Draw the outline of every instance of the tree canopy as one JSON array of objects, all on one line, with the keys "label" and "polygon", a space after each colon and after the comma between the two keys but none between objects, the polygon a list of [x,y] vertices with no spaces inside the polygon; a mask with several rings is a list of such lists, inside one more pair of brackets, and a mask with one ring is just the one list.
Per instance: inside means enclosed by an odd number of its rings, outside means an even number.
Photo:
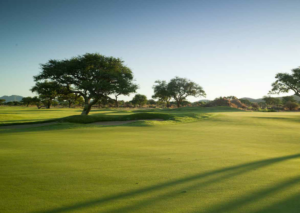
[{"label": "tree canopy", "polygon": [[297,102],[293,96],[284,96],[286,97],[282,97],[282,101],[284,105],[285,104],[289,102],[297,103],[295,102]]},{"label": "tree canopy", "polygon": [[147,97],[145,95],[137,94],[136,94],[132,100],[133,101],[131,101],[134,106],[138,105],[141,106],[145,105],[147,102]]},{"label": "tree canopy", "polygon": [[267,105],[279,105],[281,101],[279,98],[276,98],[268,96],[264,96],[263,99]]},{"label": "tree canopy", "polygon": [[60,86],[57,82],[51,81],[47,81],[47,80],[43,82],[36,82],[36,86],[32,87],[31,91],[34,92],[38,93],[40,98],[45,104],[46,108],[50,109],[52,101],[56,98],[59,93],[60,87]]},{"label": "tree canopy", "polygon": [[165,102],[169,108],[170,105],[170,101],[173,97],[176,102],[178,108],[179,107],[181,106],[188,96],[192,96],[197,97],[201,96],[205,97],[207,95],[206,94],[202,87],[190,80],[185,78],[176,77],[172,79],[171,79],[169,83],[165,81],[158,81],[160,80],[155,81],[155,85],[153,86],[154,92],[153,98],[158,98],[160,103],[161,102]]},{"label": "tree canopy", "polygon": [[120,76],[120,78],[116,84],[115,85],[114,92],[116,107],[120,106],[119,105],[118,100],[118,96],[121,95],[126,95],[126,96],[130,94],[131,93],[135,93],[138,88],[138,86],[132,82],[132,79],[124,78],[122,77],[124,76]]},{"label": "tree canopy", "polygon": [[168,108],[170,105],[170,101],[172,97],[170,91],[168,89],[168,85],[166,81],[161,81],[157,80],[156,82],[155,80],[155,85],[153,87],[154,91],[154,95],[151,97],[155,99],[158,98],[159,101],[164,102],[167,106]]},{"label": "tree canopy", "polygon": [[296,95],[300,97],[300,67],[292,70],[292,74],[284,73],[278,73],[275,78],[277,79],[272,85],[272,90],[271,88],[270,94],[288,93],[289,91],[293,91],[295,94]]},{"label": "tree canopy", "polygon": [[32,102],[32,97],[23,97],[21,101],[23,103],[28,107]]},{"label": "tree canopy", "polygon": [[172,79],[171,80],[168,84],[168,92],[169,90],[171,96],[175,99],[178,108],[179,107],[181,106],[183,101],[189,96],[199,97],[200,96],[206,97],[206,94],[202,87],[190,80],[185,78],[176,77]]},{"label": "tree canopy", "polygon": [[120,58],[108,57],[96,53],[94,54],[86,53],[85,55],[74,57],[68,60],[50,60],[46,63],[41,65],[42,71],[40,74],[34,77],[35,81],[39,81],[48,79],[53,81],[66,88],[71,93],[79,94],[85,99],[84,107],[82,115],[87,115],[89,112],[93,104],[97,103],[99,99],[113,94],[117,91],[117,87],[125,82],[131,82],[133,79],[132,71],[124,65],[124,63]]}]

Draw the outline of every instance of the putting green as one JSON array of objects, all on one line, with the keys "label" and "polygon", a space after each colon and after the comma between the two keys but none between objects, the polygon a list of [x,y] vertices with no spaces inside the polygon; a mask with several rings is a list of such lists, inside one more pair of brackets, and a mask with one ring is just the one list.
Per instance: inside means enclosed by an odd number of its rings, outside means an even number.
[{"label": "putting green", "polygon": [[[241,112],[224,108],[201,109],[193,108],[189,109],[162,111],[182,118],[177,121],[142,121],[122,126],[106,127],[92,125],[63,123],[54,125],[17,130],[0,130],[0,213],[22,213],[109,212],[134,212],[151,213],[155,212],[214,213],[224,212],[287,213],[300,213],[300,112],[273,113],[253,112]],[[213,115],[192,119],[183,115],[198,114]]]}]

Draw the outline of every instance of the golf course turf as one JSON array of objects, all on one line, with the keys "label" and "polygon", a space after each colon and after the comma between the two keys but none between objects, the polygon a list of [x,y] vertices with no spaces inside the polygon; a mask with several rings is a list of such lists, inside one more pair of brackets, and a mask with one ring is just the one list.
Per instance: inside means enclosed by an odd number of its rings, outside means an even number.
[{"label": "golf course turf", "polygon": [[[188,213],[222,213],[300,213],[300,112],[247,112],[225,107],[203,108],[186,108],[163,110],[158,109],[148,110],[117,110],[113,109],[93,110],[88,117],[79,117],[80,109],[53,109],[40,111],[34,108],[8,107],[0,109],[0,124],[13,124],[60,119],[57,124],[23,129],[0,129],[0,213],[34,213],[101,212],[110,213],[114,212],[169,213],[177,212]],[[119,126],[104,126],[94,125],[93,122],[112,120],[126,120],[144,118],[162,119],[165,121],[139,121]]]}]

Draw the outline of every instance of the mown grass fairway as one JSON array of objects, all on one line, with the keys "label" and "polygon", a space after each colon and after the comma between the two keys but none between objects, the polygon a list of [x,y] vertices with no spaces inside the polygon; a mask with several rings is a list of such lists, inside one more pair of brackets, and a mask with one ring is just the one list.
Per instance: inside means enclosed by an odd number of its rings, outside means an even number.
[{"label": "mown grass fairway", "polygon": [[[174,115],[176,121],[140,121],[129,125],[109,127],[96,126],[92,124],[80,124],[62,123],[52,126],[31,128],[19,130],[0,130],[0,213],[47,213],[88,212],[123,212],[161,213],[170,212],[194,213],[198,212],[209,213],[229,212],[234,213],[248,212],[263,213],[300,213],[300,112],[271,113],[235,111],[227,108],[198,109],[194,108],[178,110],[167,110],[158,112]],[[66,115],[62,113],[61,117],[72,115],[72,113]],[[105,112],[112,115],[118,112]],[[9,122],[2,118],[3,124]]]},{"label": "mown grass fairway", "polygon": [[[38,122],[42,122],[51,119],[55,119],[68,116],[76,115],[80,115],[81,109],[58,108],[44,109],[38,109],[34,107],[0,107],[0,125],[10,124],[15,123],[19,123]],[[95,112],[91,112],[92,115]]]}]

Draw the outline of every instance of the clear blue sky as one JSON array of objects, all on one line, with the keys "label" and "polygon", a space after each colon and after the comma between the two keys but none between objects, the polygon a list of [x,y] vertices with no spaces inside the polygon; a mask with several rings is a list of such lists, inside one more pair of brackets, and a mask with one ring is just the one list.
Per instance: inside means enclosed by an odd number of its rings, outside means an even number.
[{"label": "clear blue sky", "polygon": [[204,87],[208,100],[220,96],[234,95],[238,97],[248,97],[259,98],[267,94],[274,79],[275,74],[279,72],[288,72],[293,68],[300,66],[300,0],[163,0],[51,0],[47,1],[35,0],[0,0],[0,95],[15,95],[30,96],[34,95],[28,90],[34,85],[32,76],[40,72],[39,63],[45,63],[50,59],[62,59],[86,53],[95,53],[122,58],[133,71],[136,81],[140,86],[139,93],[152,97],[152,86],[155,80],[168,80],[176,76],[189,78]]}]

